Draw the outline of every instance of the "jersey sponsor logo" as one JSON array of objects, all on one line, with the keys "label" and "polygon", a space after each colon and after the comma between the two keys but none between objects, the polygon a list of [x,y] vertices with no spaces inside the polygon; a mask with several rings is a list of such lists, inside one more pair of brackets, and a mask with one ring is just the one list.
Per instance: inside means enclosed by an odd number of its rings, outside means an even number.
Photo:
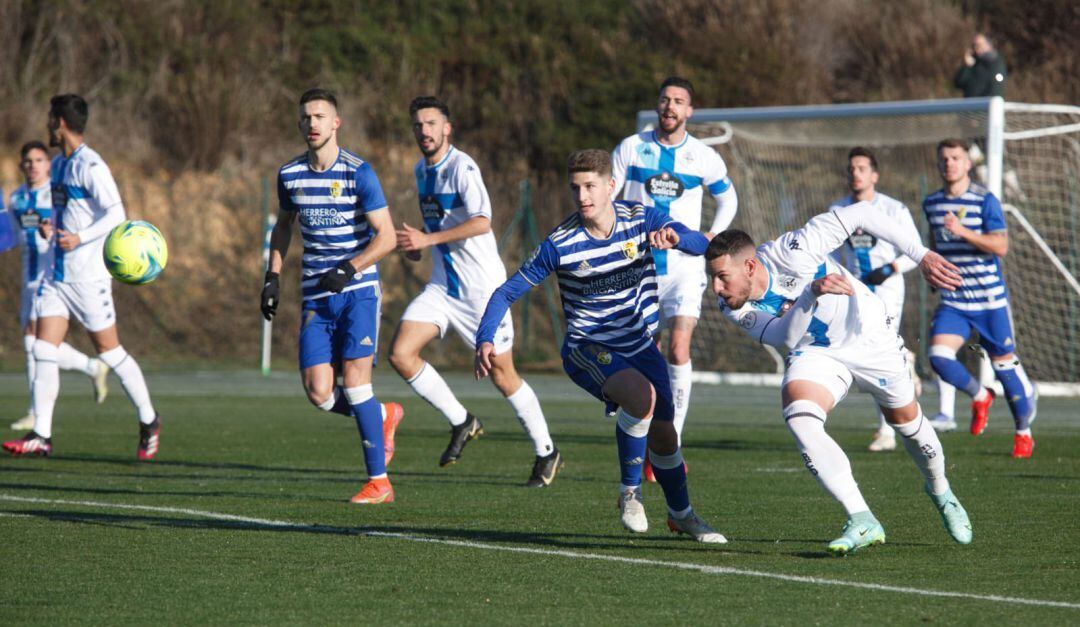
[{"label": "jersey sponsor logo", "polygon": [[853,249],[860,250],[867,250],[872,248],[877,244],[877,239],[874,235],[864,232],[860,227],[849,237],[849,242]]},{"label": "jersey sponsor logo", "polygon": [[748,312],[739,318],[739,325],[743,328],[748,330],[753,328],[756,322],[757,317],[756,312]]},{"label": "jersey sponsor logo", "polygon": [[428,195],[420,198],[420,207],[424,220],[442,220],[445,215],[444,209],[434,196]]},{"label": "jersey sponsor logo", "polygon": [[20,226],[24,229],[33,229],[38,227],[40,222],[40,216],[35,210],[31,208],[22,213],[19,217]]},{"label": "jersey sponsor logo", "polygon": [[66,188],[61,184],[55,184],[51,186],[52,205],[54,209],[61,209],[66,207],[68,199]]},{"label": "jersey sponsor logo", "polygon": [[340,216],[336,208],[316,207],[305,207],[301,209],[301,218],[304,224],[310,227],[328,227],[343,226],[347,224],[346,219]]},{"label": "jersey sponsor logo", "polygon": [[641,271],[634,269],[628,269],[597,279],[593,279],[583,287],[582,291],[584,295],[589,296],[621,292],[631,288],[640,283],[641,277]]},{"label": "jersey sponsor logo", "polygon": [[667,172],[662,172],[646,180],[645,184],[646,192],[654,199],[672,200],[680,198],[684,192],[685,188],[681,180]]},{"label": "jersey sponsor logo", "polygon": [[638,250],[636,242],[632,241],[625,241],[622,246],[622,251],[624,255],[627,259],[632,260],[636,259],[638,254]]},{"label": "jersey sponsor logo", "polygon": [[330,191],[330,196],[335,199],[339,198],[342,192],[342,185],[340,181],[335,181],[331,184]]}]

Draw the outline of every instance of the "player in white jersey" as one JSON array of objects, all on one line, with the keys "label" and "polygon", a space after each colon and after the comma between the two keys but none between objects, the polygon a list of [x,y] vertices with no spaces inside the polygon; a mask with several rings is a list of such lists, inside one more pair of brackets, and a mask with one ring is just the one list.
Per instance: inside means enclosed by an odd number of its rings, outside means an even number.
[{"label": "player in white jersey", "polygon": [[955,268],[866,201],[824,213],[810,220],[804,227],[757,247],[748,234],[737,230],[724,231],[711,241],[706,253],[712,286],[724,314],[755,340],[789,350],[782,390],[783,416],[810,473],[845,508],[848,517],[841,536],[829,543],[828,552],[839,555],[885,541],[884,529],[871,512],[854,479],[848,457],[824,429],[827,413],[845,397],[852,384],[872,395],[890,423],[903,436],[905,448],[925,479],[925,488],[954,540],[965,544],[971,541],[970,520],[949,487],[941,444],[936,433],[921,412],[906,364],[906,352],[881,299],[829,256],[859,229],[886,239],[918,262],[924,274],[933,285],[949,290],[960,283]]},{"label": "player in white jersey", "polygon": [[[833,257],[862,282],[884,302],[887,314],[893,318],[893,327],[899,331],[903,312],[905,286],[902,274],[918,266],[913,260],[906,256],[893,244],[859,228],[841,247],[832,253]],[[877,191],[876,186],[879,179],[878,163],[873,153],[864,147],[856,147],[849,150],[847,174],[850,193],[830,206],[830,210],[851,205],[861,201],[869,202],[874,209],[885,214],[912,239],[919,240],[920,236],[908,208],[901,202]],[[879,408],[878,413],[878,426],[868,450],[875,452],[893,450],[896,446],[895,431],[890,427]],[[909,368],[918,394],[919,382],[913,368],[915,356],[908,351]]]},{"label": "player in white jersey", "polygon": [[[37,315],[34,311],[34,299],[46,272],[46,263],[49,257],[49,241],[42,236],[38,228],[42,220],[52,218],[48,150],[44,144],[37,140],[25,143],[20,151],[20,168],[25,182],[12,193],[9,200],[10,212],[19,235],[19,243],[22,247],[22,284],[19,320],[23,333],[29,391],[31,395],[31,402],[26,416],[11,424],[13,430],[28,430],[33,428],[35,420],[32,401],[36,362],[33,355],[33,348],[36,337]],[[61,369],[81,371],[92,380],[96,403],[104,402],[108,390],[106,382],[108,367],[98,359],[89,357],[63,341],[58,349],[58,364]]]},{"label": "player in white jersey", "polygon": [[137,412],[139,425],[138,460],[151,460],[158,451],[161,419],[155,410],[140,367],[120,344],[112,295],[111,277],[105,267],[102,251],[106,235],[125,219],[125,210],[117,187],[107,164],[82,141],[89,113],[86,101],[76,94],[64,94],[51,98],[48,123],[51,144],[62,149],[51,165],[52,218],[42,221],[42,234],[53,241],[50,251],[51,268],[46,274],[34,304],[38,319],[33,351],[36,362],[33,388],[34,428],[25,438],[4,443],[3,448],[15,455],[33,454],[48,455],[51,451],[53,412],[60,385],[58,364],[60,348],[69,328],[69,318],[73,316],[87,330],[100,359],[115,372]]},{"label": "player in white jersey", "polygon": [[[381,185],[371,165],[338,145],[336,132],[341,123],[334,93],[315,87],[304,92],[299,99],[297,126],[307,146],[306,152],[283,165],[278,172],[279,217],[271,233],[270,257],[261,298],[261,311],[268,321],[274,317],[280,301],[279,275],[292,237],[293,226],[298,223],[303,245],[301,282],[302,316],[299,343],[299,364],[302,381],[310,403],[321,409],[355,418],[369,481],[349,501],[363,505],[389,503],[396,499],[385,468],[393,451],[390,441],[403,412],[397,403],[379,404],[372,386],[372,373],[377,347],[381,301],[378,261],[395,248],[393,224]],[[336,385],[339,372],[345,386]]]},{"label": "player in white jersey", "polygon": [[[452,128],[447,105],[433,96],[415,98],[409,106],[414,136],[423,155],[414,170],[424,230],[411,227],[406,221],[397,232],[397,244],[410,260],[419,260],[422,249],[432,250],[432,276],[423,291],[407,306],[392,341],[389,361],[417,394],[441,412],[451,424],[450,442],[438,461],[441,467],[457,462],[467,442],[483,433],[481,422],[460,403],[436,369],[419,356],[423,347],[452,328],[470,348],[475,345],[476,332],[489,296],[507,278],[491,228],[492,212],[491,203],[479,169],[473,159],[450,143]],[[499,325],[491,380],[508,401],[534,445],[535,459],[527,486],[542,487],[551,484],[564,461],[552,441],[540,404],[531,387],[517,373],[512,358],[513,326],[509,311]]]},{"label": "player in white jersey", "polygon": [[[613,152],[613,175],[617,191],[623,199],[657,208],[695,231],[701,228],[703,192],[707,190],[717,203],[716,215],[709,229],[710,236],[727,228],[737,213],[737,197],[723,160],[717,152],[689,134],[685,126],[693,114],[693,87],[689,80],[675,76],[663,80],[659,91],[657,128],[626,137]],[[688,409],[691,387],[692,367],[690,351],[692,336],[701,312],[701,299],[707,284],[703,259],[672,250],[653,252],[658,280],[661,331],[666,327],[669,332],[667,357],[675,405],[674,425],[680,438]]]}]

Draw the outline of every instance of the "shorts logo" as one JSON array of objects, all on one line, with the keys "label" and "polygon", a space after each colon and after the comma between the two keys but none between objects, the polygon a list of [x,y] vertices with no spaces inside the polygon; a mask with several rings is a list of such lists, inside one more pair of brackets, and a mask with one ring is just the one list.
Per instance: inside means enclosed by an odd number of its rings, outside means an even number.
[{"label": "shorts logo", "polygon": [[1011,337],[1007,338],[1003,342],[1005,346],[1009,346],[1013,344],[1013,341]]},{"label": "shorts logo", "polygon": [[637,258],[638,252],[637,244],[633,241],[625,241],[622,247],[622,251],[624,255],[627,259],[633,260]]},{"label": "shorts logo", "polygon": [[307,326],[313,319],[316,314],[315,310],[309,310],[304,313],[304,317],[302,326]]},{"label": "shorts logo", "polygon": [[373,343],[370,337],[366,336],[360,341],[360,346],[371,346],[374,344]]},{"label": "shorts logo", "polygon": [[596,361],[602,365],[610,365],[612,361],[612,357],[610,353],[606,351],[599,351],[596,355]]},{"label": "shorts logo", "polygon": [[754,327],[756,320],[756,312],[748,312],[739,319],[739,325],[743,328],[748,330]]},{"label": "shorts logo", "polygon": [[335,181],[331,184],[330,191],[330,196],[335,199],[341,196],[342,189],[342,185],[340,181]]}]

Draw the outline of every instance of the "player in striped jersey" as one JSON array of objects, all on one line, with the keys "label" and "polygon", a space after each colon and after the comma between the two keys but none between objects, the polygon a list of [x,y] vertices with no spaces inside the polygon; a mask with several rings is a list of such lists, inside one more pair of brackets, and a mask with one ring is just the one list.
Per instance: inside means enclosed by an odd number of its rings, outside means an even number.
[{"label": "player in striped jersey", "polygon": [[[314,87],[300,97],[298,127],[309,149],[280,168],[278,175],[279,218],[272,231],[270,260],[261,299],[264,317],[272,320],[280,299],[279,276],[291,239],[293,225],[298,222],[303,245],[301,286],[302,300],[299,365],[305,390],[311,403],[323,410],[353,416],[357,422],[369,481],[350,501],[359,504],[391,503],[395,496],[386,471],[387,443],[401,416],[400,405],[388,404],[389,411],[382,408],[374,396],[371,379],[377,344],[381,294],[377,262],[395,248],[394,227],[379,180],[370,164],[337,144],[337,131],[341,123],[334,94]],[[343,376],[344,388],[335,385],[338,372]]]},{"label": "player in striped jersey", "polygon": [[[23,275],[19,319],[23,334],[29,388],[31,395],[31,402],[26,416],[11,424],[13,430],[28,430],[33,428],[35,420],[32,401],[36,364],[33,354],[33,348],[36,337],[37,315],[34,311],[33,300],[45,274],[49,260],[49,241],[41,235],[38,228],[42,220],[51,219],[50,165],[46,146],[40,140],[25,143],[20,151],[20,168],[25,182],[13,192],[9,200],[12,215],[21,236]],[[103,403],[108,391],[106,380],[108,367],[98,359],[89,357],[63,341],[58,349],[58,365],[61,370],[78,370],[89,376],[93,384],[96,403]]]},{"label": "player in striped jersey", "polygon": [[671,530],[687,534],[700,542],[723,543],[727,540],[700,519],[690,505],[682,456],[673,422],[673,405],[666,363],[652,339],[658,320],[655,269],[651,250],[673,248],[700,256],[708,239],[652,207],[611,201],[616,186],[611,176],[611,156],[603,150],[581,150],[570,155],[568,164],[570,191],[578,211],[555,228],[515,275],[494,292],[484,313],[476,338],[476,371],[478,379],[491,373],[497,329],[513,302],[554,272],[558,279],[567,327],[562,353],[564,369],[573,381],[598,399],[618,405],[616,437],[622,480],[619,502],[623,525],[632,532],[645,533],[648,527],[641,496],[641,473],[648,446],[654,473],[665,494],[669,510],[668,525]]},{"label": "player in striped jersey", "polygon": [[[737,196],[723,160],[717,152],[689,134],[685,126],[693,114],[693,85],[686,79],[672,75],[661,83],[657,108],[657,125],[654,130],[641,132],[624,139],[613,152],[613,178],[623,199],[655,208],[697,231],[701,225],[703,193],[706,189],[718,204],[709,232],[715,234],[727,228],[735,217],[737,209]],[[667,356],[675,406],[674,424],[680,438],[688,409],[692,382],[691,341],[701,310],[701,300],[707,283],[703,259],[674,251],[654,251],[658,286],[659,312],[659,332],[666,327],[669,332]]]},{"label": "player in striped jersey", "polygon": [[[466,443],[482,433],[482,424],[458,400],[435,368],[420,357],[420,349],[452,327],[471,348],[474,344],[478,325],[490,294],[507,278],[491,229],[492,206],[479,169],[473,159],[449,143],[452,130],[448,107],[436,98],[427,96],[414,99],[410,107],[414,135],[423,156],[414,168],[424,230],[415,229],[406,222],[397,233],[397,243],[409,259],[418,260],[422,249],[432,248],[432,276],[422,292],[407,306],[393,338],[389,358],[392,365],[417,394],[441,412],[451,424],[450,442],[440,459],[440,467],[457,462]],[[513,408],[521,424],[533,442],[535,455],[532,473],[526,485],[537,488],[551,484],[563,463],[561,454],[552,442],[540,404],[531,387],[517,373],[512,358],[513,326],[509,311],[499,326],[491,379]]]},{"label": "player in striped jersey", "polygon": [[89,117],[89,105],[80,95],[62,94],[51,98],[48,119],[50,145],[62,149],[51,164],[51,218],[41,221],[41,234],[51,241],[48,270],[34,300],[34,308],[38,319],[34,344],[35,372],[32,395],[35,418],[33,430],[22,439],[4,443],[3,448],[15,455],[47,455],[51,453],[53,413],[60,386],[59,367],[61,347],[73,317],[87,330],[100,360],[115,372],[137,413],[139,428],[137,460],[151,460],[159,450],[161,420],[152,402],[141,368],[120,342],[112,293],[112,279],[104,264],[103,249],[106,236],[125,219],[125,209],[112,173],[100,155],[84,143],[84,134]]},{"label": "player in striped jersey", "polygon": [[[862,282],[884,302],[887,314],[894,319],[893,327],[899,331],[903,312],[905,288],[903,274],[918,265],[890,242],[858,228],[841,247],[832,253],[833,257]],[[920,236],[909,209],[901,202],[875,190],[879,175],[877,159],[871,151],[863,147],[854,147],[849,151],[847,173],[850,194],[830,205],[830,211],[866,200],[877,211],[885,213],[912,239],[919,240]],[[878,426],[869,448],[873,452],[892,450],[896,448],[895,432],[878,409]],[[917,376],[913,368],[915,356],[908,351],[908,365],[918,394],[919,387]]]},{"label": "player in striped jersey", "polygon": [[808,470],[843,507],[848,517],[840,536],[828,544],[828,552],[841,555],[885,541],[885,531],[870,510],[853,477],[850,462],[840,447],[825,431],[826,414],[844,398],[852,385],[872,395],[892,426],[903,436],[905,448],[924,478],[924,487],[953,539],[964,544],[971,542],[971,525],[966,513],[952,492],[945,474],[944,454],[937,433],[923,416],[906,363],[906,351],[882,300],[829,255],[860,229],[886,239],[916,261],[931,284],[950,290],[961,282],[952,266],[868,202],[864,201],[816,216],[803,227],[756,248],[749,235],[739,230],[724,231],[711,241],[705,256],[722,313],[756,341],[789,350],[782,388],[782,414]]},{"label": "player in striped jersey", "polygon": [[[932,366],[942,379],[973,397],[970,433],[978,436],[985,429],[995,392],[982,386],[956,358],[957,352],[974,330],[979,333],[979,343],[989,354],[995,375],[1002,385],[1015,423],[1013,458],[1030,458],[1034,445],[1030,427],[1036,412],[1035,390],[1017,356],[1008,293],[1000,261],[1009,248],[1006,225],[1001,206],[995,195],[970,180],[971,162],[966,141],[946,138],[937,147],[938,169],[945,187],[923,199],[923,210],[930,226],[934,248],[958,267],[963,278],[962,286],[954,292],[943,293],[932,322],[930,356]],[[953,424],[936,425],[943,429],[955,428]]]}]

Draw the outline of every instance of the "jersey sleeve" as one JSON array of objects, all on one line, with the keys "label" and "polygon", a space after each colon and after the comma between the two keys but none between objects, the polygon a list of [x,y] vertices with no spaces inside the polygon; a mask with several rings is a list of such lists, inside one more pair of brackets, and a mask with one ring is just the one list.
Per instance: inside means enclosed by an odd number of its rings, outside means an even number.
[{"label": "jersey sleeve", "polygon": [[297,210],[297,208],[293,202],[288,190],[285,186],[281,173],[279,171],[277,179],[277,192],[279,204],[279,211],[286,211],[293,212]]},{"label": "jersey sleeve", "polygon": [[[906,206],[901,204],[899,214],[899,221],[903,230],[907,232],[910,237],[917,239],[922,239],[916,226],[911,212]],[[905,273],[917,267],[917,263],[912,259],[901,252],[895,261],[898,272]]]},{"label": "jersey sleeve", "polygon": [[648,232],[656,231],[676,222],[669,214],[651,206],[643,206],[645,214],[645,225]]},{"label": "jersey sleeve", "polygon": [[629,165],[628,149],[629,139],[624,139],[616,148],[612,154],[612,178],[615,183],[614,197],[621,197],[623,188],[626,182],[627,173]]},{"label": "jersey sleeve", "polygon": [[468,163],[464,168],[460,168],[457,173],[457,185],[469,218],[480,217],[492,218],[491,203],[478,166],[473,163]]},{"label": "jersey sleeve", "polygon": [[115,227],[125,220],[125,212],[117,185],[107,165],[102,161],[91,161],[88,165],[82,180],[88,196],[94,199],[99,213],[90,225],[78,232],[79,237],[82,243],[93,241],[105,236]]},{"label": "jersey sleeve", "polygon": [[388,205],[378,178],[374,170],[369,163],[365,162],[354,172],[354,180],[356,191],[356,206],[361,212],[366,213],[386,209]]},{"label": "jersey sleeve", "polygon": [[1007,230],[1007,226],[1001,205],[996,196],[992,193],[988,192],[984,199],[982,210],[982,225],[984,233],[988,233],[1003,232]]},{"label": "jersey sleeve", "polygon": [[545,239],[526,261],[522,264],[518,272],[533,286],[539,285],[548,275],[556,270],[558,266],[558,254],[554,245],[549,239]]}]

